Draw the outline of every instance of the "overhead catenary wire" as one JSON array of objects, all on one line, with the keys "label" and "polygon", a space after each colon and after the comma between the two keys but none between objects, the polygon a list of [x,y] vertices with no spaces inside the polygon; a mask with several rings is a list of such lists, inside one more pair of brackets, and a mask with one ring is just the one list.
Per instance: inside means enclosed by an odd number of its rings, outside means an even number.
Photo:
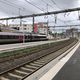
[{"label": "overhead catenary wire", "polygon": [[[40,0],[42,1],[53,9],[54,7],[45,1],[44,0]],[[57,17],[57,21],[58,20],[62,22],[65,23],[65,22]],[[56,18],[55,17],[55,16],[52,15],[52,17]]]},{"label": "overhead catenary wire", "polygon": [[[15,3],[8,1],[8,3],[4,2],[5,1],[0,1],[1,2],[7,4],[5,5],[11,6],[17,8],[19,10],[20,9],[20,12],[23,11],[27,12],[25,10],[27,9],[23,10],[22,8],[20,8],[22,6],[17,7],[19,6],[14,6],[15,4]],[[26,2],[32,5],[38,9],[44,12],[44,10],[42,10],[42,9],[38,7],[26,0],[25,0]],[[10,4],[9,5],[9,3],[10,3]],[[49,4],[48,5],[49,7]],[[24,8],[24,7],[23,6],[23,8]],[[13,13],[12,12],[12,14],[13,14]],[[17,13],[17,15],[18,15],[18,14]],[[19,16],[20,16],[20,15],[19,14]]]},{"label": "overhead catenary wire", "polygon": [[40,0],[46,4],[48,4],[48,6],[50,6],[53,10],[54,7],[50,4],[43,0]]},{"label": "overhead catenary wire", "polygon": [[[52,4],[55,4],[57,8],[61,9],[63,9],[59,7],[61,6],[58,6],[54,0],[50,0],[54,3]],[[66,22],[57,18],[59,20],[64,23]],[[64,16],[64,18],[66,14],[65,12]],[[67,14],[68,17],[69,14],[71,13]]]},{"label": "overhead catenary wire", "polygon": [[[14,4],[11,2],[10,3],[11,3],[10,6],[15,7],[19,9],[18,7],[12,5]],[[39,8],[38,7],[39,10],[43,11],[45,10],[43,10]],[[8,6],[9,2],[8,0],[8,4],[7,4]],[[29,2],[28,0],[29,4],[31,3]],[[58,19],[61,21],[62,21],[62,20]],[[0,0],[0,2],[1,2],[1,1]],[[48,5],[49,7],[49,4]],[[24,9],[24,11],[25,11],[25,10]],[[63,22],[64,22],[65,21],[63,21]]]},{"label": "overhead catenary wire", "polygon": [[15,8],[19,9],[18,5],[17,7],[13,5],[3,1],[0,1],[0,2],[9,6]]},{"label": "overhead catenary wire", "polygon": [[[20,11],[18,11],[19,13],[18,14],[19,16],[21,16],[21,12],[24,12],[24,11],[27,12],[25,11],[26,9],[23,7],[22,6],[13,6],[16,5],[15,3],[9,1],[7,1],[8,3],[4,2],[4,1],[0,1],[1,2],[7,5],[12,7],[14,7]],[[34,5],[33,6],[35,6],[37,8],[42,11],[41,9]],[[28,1],[27,2],[30,4]],[[24,8],[25,10],[22,9]],[[5,0],[6,1],[6,0]],[[32,5],[32,4],[31,5]],[[22,8],[21,7],[22,7]],[[21,20],[21,19],[20,20]]]},{"label": "overhead catenary wire", "polygon": [[[9,1],[3,0],[5,1],[0,1],[1,2],[5,4],[14,8],[19,9],[20,8],[22,13],[23,12],[29,11],[30,12],[29,10],[26,10],[26,8],[23,7],[15,4],[15,3]],[[25,4],[24,6],[26,7]],[[24,10],[24,9],[25,9],[25,10]]]},{"label": "overhead catenary wire", "polygon": [[69,12],[79,11],[80,9],[80,7],[77,8],[67,9],[56,11],[54,11],[46,13],[41,13],[29,15],[20,16],[14,17],[5,18],[1,18],[0,20],[12,19],[23,18],[27,18],[31,17],[35,16],[33,17],[41,16],[54,14],[58,14],[62,13]]},{"label": "overhead catenary wire", "polygon": [[27,0],[25,0],[25,1],[38,9],[42,11],[44,10],[40,8]]},{"label": "overhead catenary wire", "polygon": [[[49,7],[50,6],[54,11],[53,7],[54,9],[54,7],[45,1],[44,0],[40,0],[43,1],[46,5],[47,3]],[[60,19],[57,17],[57,21],[58,20],[62,22],[65,23],[65,21]],[[53,1],[56,6],[58,6],[54,1]],[[54,16],[52,14],[52,18],[53,17],[55,18],[55,14]],[[70,13],[67,14],[67,15],[68,16]],[[59,9],[61,9],[60,6]]]},{"label": "overhead catenary wire", "polygon": [[58,6],[54,0],[51,0],[53,4],[55,4],[58,9],[61,9],[60,6]]}]

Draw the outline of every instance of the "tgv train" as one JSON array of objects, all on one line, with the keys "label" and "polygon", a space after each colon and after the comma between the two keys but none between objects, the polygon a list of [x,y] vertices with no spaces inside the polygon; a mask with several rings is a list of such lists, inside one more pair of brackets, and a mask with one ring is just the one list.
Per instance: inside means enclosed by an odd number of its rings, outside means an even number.
[{"label": "tgv train", "polygon": [[46,37],[46,35],[34,34],[28,33],[24,33],[24,34],[21,32],[15,32],[17,33],[11,32],[0,32],[0,44],[13,43],[17,43],[31,41],[37,41],[44,40],[48,40]]}]

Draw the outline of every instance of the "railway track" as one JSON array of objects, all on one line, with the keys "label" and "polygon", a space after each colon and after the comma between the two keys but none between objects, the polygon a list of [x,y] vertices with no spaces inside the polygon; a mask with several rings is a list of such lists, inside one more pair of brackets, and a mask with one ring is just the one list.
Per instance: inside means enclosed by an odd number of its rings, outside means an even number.
[{"label": "railway track", "polygon": [[69,45],[68,45],[63,48],[62,48],[55,52],[47,55],[34,60],[28,63],[25,63],[25,64],[14,68],[10,70],[6,71],[2,73],[0,73],[0,80],[23,80],[30,75],[41,68],[45,65],[47,64],[54,59],[60,55],[72,46],[77,42],[75,40],[74,42]]}]

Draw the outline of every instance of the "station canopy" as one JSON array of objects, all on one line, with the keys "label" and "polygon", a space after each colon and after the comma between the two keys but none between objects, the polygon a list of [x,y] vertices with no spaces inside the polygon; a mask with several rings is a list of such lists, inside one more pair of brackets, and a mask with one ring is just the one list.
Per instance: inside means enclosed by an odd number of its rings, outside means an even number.
[{"label": "station canopy", "polygon": [[[20,15],[25,16],[23,15],[28,15],[42,13],[56,11],[67,9],[78,8],[80,7],[80,0],[0,0],[0,18],[13,17],[19,16]],[[48,21],[50,26],[54,26],[54,25],[58,26],[63,25],[80,25],[80,11],[73,11],[75,12],[71,12],[56,14],[57,15],[51,14],[53,15],[43,16],[35,17],[35,21],[36,23],[39,22],[46,22]],[[32,18],[25,18],[24,20],[23,18],[24,22],[31,22],[32,20]],[[16,23],[18,22],[14,20],[15,24]],[[14,21],[10,21],[10,23],[12,22]],[[2,22],[4,22],[3,20]]]}]

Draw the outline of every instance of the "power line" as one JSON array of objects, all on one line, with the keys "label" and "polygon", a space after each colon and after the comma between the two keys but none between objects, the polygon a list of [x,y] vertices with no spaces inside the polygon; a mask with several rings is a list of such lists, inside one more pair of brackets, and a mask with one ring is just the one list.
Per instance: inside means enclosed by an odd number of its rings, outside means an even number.
[{"label": "power line", "polygon": [[2,3],[12,7],[19,8],[19,7],[14,6],[10,4],[3,1],[0,1]]},{"label": "power line", "polygon": [[[9,6],[11,6],[17,8],[20,12],[21,11],[23,10],[19,7],[21,6],[18,7],[17,5],[17,7],[12,5],[16,3],[9,2],[8,0],[8,3],[4,2],[5,1],[0,1],[1,2]],[[45,11],[40,8],[36,6],[28,1],[25,0],[26,2],[32,5],[40,10],[44,12]],[[47,8],[48,8],[49,4],[48,3]],[[9,5],[9,3],[10,3],[10,4]],[[23,6],[23,8],[24,8],[24,7]],[[19,10],[19,9],[20,9],[21,10]],[[24,11],[25,11],[25,10],[24,9]],[[20,13],[19,12],[19,14],[20,14]],[[47,9],[47,10],[48,10],[48,9]]]},{"label": "power line", "polygon": [[[49,7],[50,6],[53,10],[53,6],[52,6],[48,3],[43,0],[40,1],[43,1],[46,5],[47,3]],[[64,23],[66,23],[64,21],[58,18],[57,17],[58,20]],[[54,17],[53,14],[52,16]]]},{"label": "power line", "polygon": [[45,1],[44,0],[40,0],[42,1],[46,4],[48,4],[53,10],[54,7]]},{"label": "power line", "polygon": [[[14,2],[7,1],[8,3],[15,5],[18,7],[18,9],[21,9],[22,11],[25,11],[26,13],[27,9],[25,7],[26,7],[25,4],[24,7],[23,6],[16,5]],[[32,12],[28,10],[29,12]],[[22,7],[22,8],[21,7]],[[24,10],[25,9],[25,10]],[[26,10],[26,11],[25,10]]]},{"label": "power line", "polygon": [[[0,6],[1,9],[6,9],[6,7],[4,6]],[[12,14],[16,14],[14,12],[10,12]],[[8,13],[10,10],[8,11],[7,9]],[[17,13],[16,15],[18,15]],[[0,0],[0,2],[1,2],[1,1]]]},{"label": "power line", "polygon": [[42,11],[44,11],[42,9],[37,6],[26,0],[25,1],[38,9]]},{"label": "power line", "polygon": [[53,4],[55,4],[57,8],[61,9],[56,3],[54,0],[51,0]]},{"label": "power line", "polygon": [[17,6],[14,6],[14,3],[7,1],[3,0],[5,1],[0,1],[2,3],[12,7],[18,9],[19,11],[19,8],[20,8],[22,12],[26,10],[23,10],[23,9]]},{"label": "power line", "polygon": [[1,20],[13,19],[20,18],[25,18],[34,17],[41,16],[54,14],[58,14],[62,13],[69,12],[79,11],[80,9],[80,7],[77,8],[67,9],[56,11],[54,11],[46,13],[41,13],[29,15],[20,16],[14,17],[4,18],[0,19]]},{"label": "power line", "polygon": [[[47,1],[41,0],[42,1],[46,4],[48,4],[48,6],[50,6],[53,10],[53,6],[46,2]],[[62,20],[58,18],[57,17],[58,20],[64,23],[66,22]],[[58,6],[53,0],[52,0],[55,5]],[[67,15],[68,16],[70,13],[67,14]]]}]

